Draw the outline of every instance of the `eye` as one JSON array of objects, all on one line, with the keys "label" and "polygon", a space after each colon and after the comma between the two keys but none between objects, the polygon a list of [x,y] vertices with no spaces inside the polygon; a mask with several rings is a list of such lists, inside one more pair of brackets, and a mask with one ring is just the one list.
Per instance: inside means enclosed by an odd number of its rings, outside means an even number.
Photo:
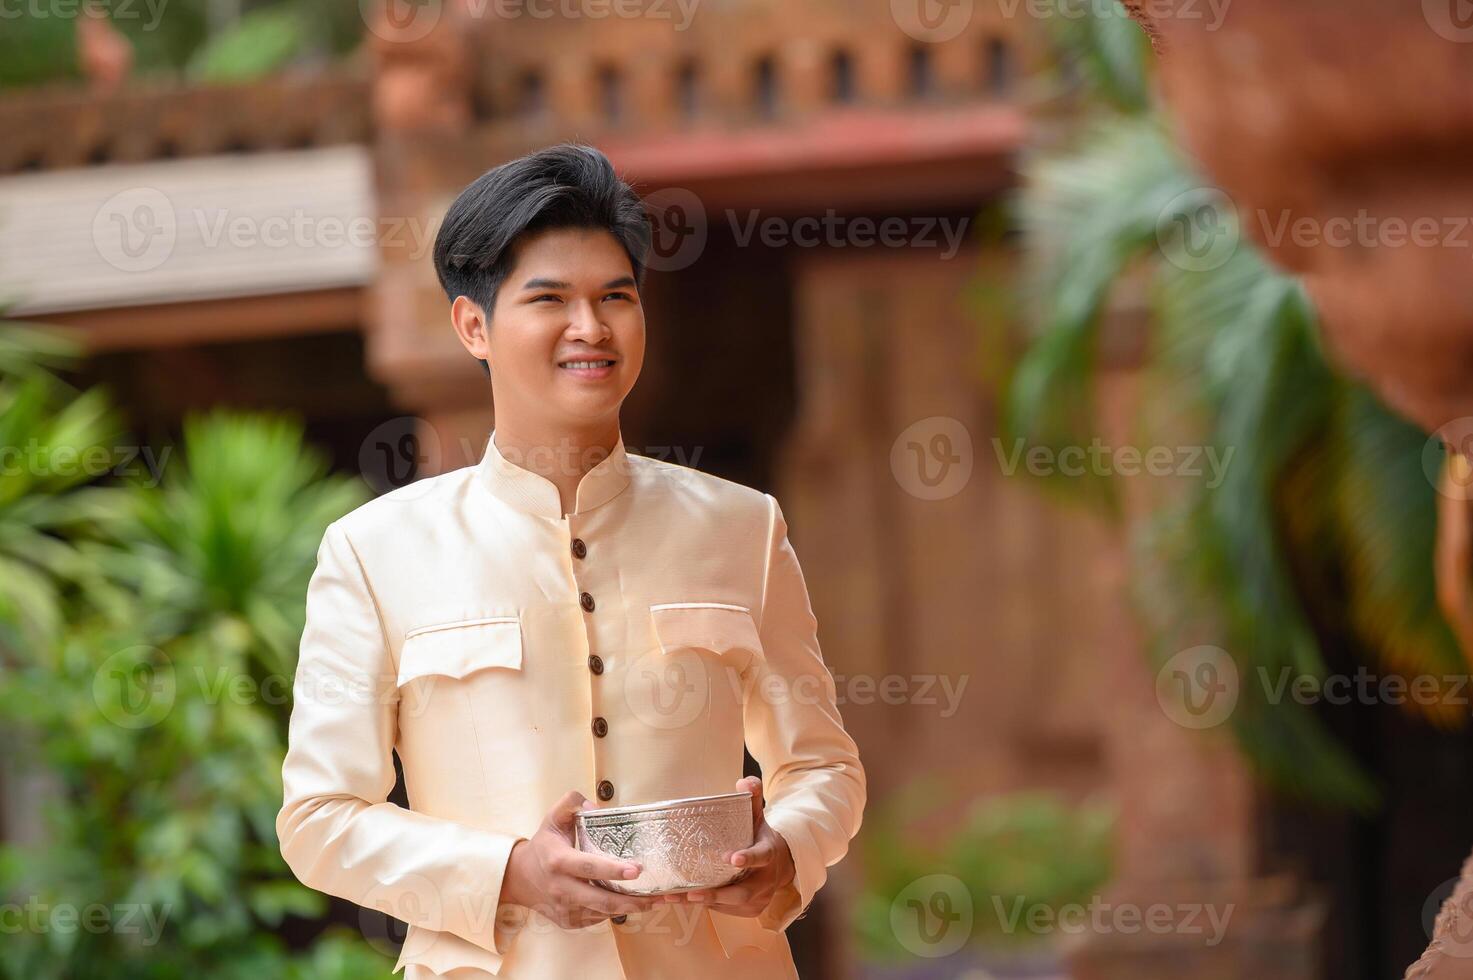
[{"label": "eye", "polygon": [[532,299],[531,302],[535,303],[547,300],[559,301],[562,299],[555,294],[540,294]]},{"label": "eye", "polygon": [[606,295],[604,299],[615,298],[633,302],[633,296],[626,292],[614,292]]}]

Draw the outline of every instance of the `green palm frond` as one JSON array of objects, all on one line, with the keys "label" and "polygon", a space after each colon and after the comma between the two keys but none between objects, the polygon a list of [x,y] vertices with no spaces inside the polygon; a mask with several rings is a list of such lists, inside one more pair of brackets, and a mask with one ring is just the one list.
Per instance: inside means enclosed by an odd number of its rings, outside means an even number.
[{"label": "green palm frond", "polygon": [[[1116,97],[1107,79],[1103,92],[1109,110],[1084,127],[1078,143],[1031,163],[1018,214],[1034,267],[1032,294],[1041,329],[1021,358],[1009,394],[1008,424],[1016,436],[1057,449],[1095,439],[1097,352],[1101,322],[1122,279],[1146,283],[1152,321],[1143,374],[1148,378],[1140,424],[1145,431],[1191,432],[1228,464],[1216,486],[1200,479],[1160,503],[1137,547],[1137,594],[1162,643],[1208,630],[1223,636],[1245,681],[1232,724],[1241,747],[1267,778],[1280,787],[1363,808],[1375,801],[1374,787],[1349,754],[1296,699],[1267,696],[1274,678],[1323,678],[1327,670],[1322,638],[1328,627],[1387,670],[1441,676],[1459,670],[1460,652],[1436,605],[1433,578],[1435,490],[1423,470],[1424,435],[1394,416],[1367,391],[1332,371],[1321,349],[1314,311],[1299,283],[1274,271],[1240,234],[1232,204],[1183,160],[1160,121],[1140,103]],[[1129,56],[1112,33],[1122,20],[1096,15],[1091,24],[1063,23],[1063,41],[1083,49],[1082,61],[1104,65]],[[1435,703],[1419,705],[1436,721],[1451,723],[1460,717]],[[1112,490],[1074,483],[1081,499],[1110,498]]]},{"label": "green palm frond", "polygon": [[1147,107],[1149,100],[1149,79],[1147,55],[1150,49],[1149,41],[1121,5],[1113,2],[1107,15],[1093,14],[1092,0],[1052,0],[1051,20],[1059,37],[1061,52],[1077,67],[1091,94],[1113,108],[1127,112],[1139,112]]},{"label": "green palm frond", "polygon": [[91,571],[71,540],[59,533],[71,522],[71,504],[79,488],[107,474],[116,459],[122,426],[102,391],[75,392],[55,372],[70,366],[78,350],[72,339],[38,328],[0,323],[0,572],[0,618],[8,635],[7,645],[42,645],[55,640],[63,624],[63,593],[70,588],[94,584]]},{"label": "green palm frond", "polygon": [[[1156,236],[1156,216],[1174,192],[1163,182],[1179,183],[1183,179],[1162,151],[1166,140],[1158,125],[1148,120],[1128,120],[1095,129],[1089,152],[1036,160],[1031,166],[1031,189],[1019,202],[1020,217],[1034,261],[1035,278],[1028,289],[1032,303],[1041,310],[1041,327],[1014,373],[1005,418],[1012,437],[1056,450],[1092,438],[1098,319],[1117,283]],[[1113,506],[1112,488],[1089,477],[1087,489]]]}]

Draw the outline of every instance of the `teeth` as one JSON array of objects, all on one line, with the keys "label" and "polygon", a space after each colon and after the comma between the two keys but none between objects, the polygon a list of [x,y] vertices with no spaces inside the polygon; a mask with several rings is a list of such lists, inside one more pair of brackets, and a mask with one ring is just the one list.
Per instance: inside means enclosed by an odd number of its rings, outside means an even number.
[{"label": "teeth", "polygon": [[608,360],[600,360],[596,361],[587,361],[567,362],[561,366],[570,369],[590,369],[603,367],[612,365],[614,361]]}]

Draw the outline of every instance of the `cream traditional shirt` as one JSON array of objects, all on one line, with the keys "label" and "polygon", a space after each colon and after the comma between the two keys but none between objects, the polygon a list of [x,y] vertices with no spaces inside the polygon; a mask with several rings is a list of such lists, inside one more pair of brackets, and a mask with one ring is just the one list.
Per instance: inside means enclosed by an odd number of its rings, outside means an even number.
[{"label": "cream traditional shirt", "polygon": [[[511,980],[642,980],[701,977],[772,980],[796,975],[783,931],[807,906],[859,828],[866,793],[864,771],[836,708],[834,680],[823,662],[806,585],[775,497],[689,468],[626,452],[623,443],[580,478],[574,512],[564,516],[554,483],[504,457],[492,436],[480,463],[390,492],[334,522],[324,535],[309,588],[277,830],[284,859],[305,885],[405,919],[410,926],[398,965],[408,976],[493,974]],[[762,768],[768,822],[790,846],[797,875],[758,918],[735,917],[679,902],[580,930],[563,930],[535,911],[496,907],[508,855],[516,840],[532,836],[555,801],[574,788],[602,807],[729,792],[743,773],[744,744]],[[401,758],[410,808],[386,802],[395,782],[394,749]]]}]

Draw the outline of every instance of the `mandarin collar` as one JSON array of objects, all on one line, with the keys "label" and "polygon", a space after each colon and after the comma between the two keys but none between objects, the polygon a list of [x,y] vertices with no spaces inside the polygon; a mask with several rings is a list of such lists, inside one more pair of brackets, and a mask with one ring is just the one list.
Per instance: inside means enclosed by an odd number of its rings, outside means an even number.
[{"label": "mandarin collar", "polygon": [[[559,521],[564,517],[557,487],[552,481],[507,459],[495,444],[493,428],[478,469],[478,477],[485,487],[497,497],[518,510]],[[610,500],[624,490],[630,482],[630,465],[621,431],[611,452],[582,476],[576,490],[573,514],[581,514]]]}]

